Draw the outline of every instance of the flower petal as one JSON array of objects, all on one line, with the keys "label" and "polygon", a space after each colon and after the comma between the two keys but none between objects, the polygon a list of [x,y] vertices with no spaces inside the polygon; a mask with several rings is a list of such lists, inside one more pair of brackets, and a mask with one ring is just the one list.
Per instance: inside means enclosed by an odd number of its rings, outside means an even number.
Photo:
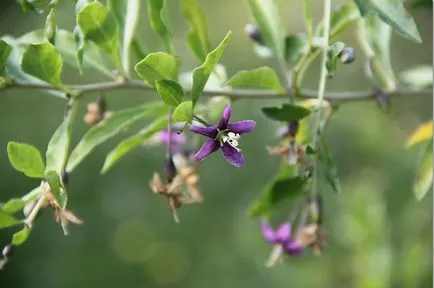
[{"label": "flower petal", "polygon": [[304,247],[298,241],[294,240],[290,240],[283,246],[284,250],[287,254],[299,256],[303,253],[304,249]]},{"label": "flower petal", "polygon": [[[171,135],[171,151],[174,153],[179,152],[181,149],[183,144],[185,144],[187,139],[185,135],[176,133],[177,132],[172,132]],[[168,146],[169,144],[169,134],[167,130],[164,130],[160,132],[160,140],[163,145]]]},{"label": "flower petal", "polygon": [[231,114],[231,108],[229,103],[225,108],[222,114],[220,121],[218,125],[218,129],[223,130],[227,129],[228,124]]},{"label": "flower petal", "polygon": [[242,134],[247,133],[253,130],[254,127],[255,129],[256,123],[256,122],[252,120],[244,120],[242,121],[238,121],[227,125],[227,128],[230,132]]},{"label": "flower petal", "polygon": [[229,143],[224,143],[222,147],[221,146],[221,150],[226,160],[231,164],[236,167],[240,168],[244,166],[244,158],[242,153],[233,147],[228,144]]},{"label": "flower petal", "polygon": [[290,240],[291,234],[291,225],[289,222],[285,222],[280,226],[276,232],[276,240],[281,243],[285,243]]},{"label": "flower petal", "polygon": [[214,152],[220,148],[220,142],[212,139],[208,139],[202,146],[198,152],[194,155],[194,159],[198,161],[202,161],[205,158],[210,154]]},{"label": "flower petal", "polygon": [[190,127],[190,131],[194,132],[194,133],[203,135],[213,139],[216,138],[217,134],[217,130],[215,125],[207,127],[202,127],[194,125],[191,125]]},{"label": "flower petal", "polygon": [[264,220],[262,220],[261,223],[261,230],[262,234],[266,241],[270,243],[271,244],[276,244],[276,234],[272,227],[269,225],[268,221]]}]

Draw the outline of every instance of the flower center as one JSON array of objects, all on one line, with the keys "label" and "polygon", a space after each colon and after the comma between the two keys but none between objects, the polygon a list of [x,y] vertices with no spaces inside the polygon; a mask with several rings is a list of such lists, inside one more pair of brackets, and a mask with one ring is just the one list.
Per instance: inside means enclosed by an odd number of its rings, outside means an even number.
[{"label": "flower center", "polygon": [[239,144],[240,135],[237,133],[229,132],[222,135],[221,140],[222,144],[225,143],[227,143],[238,151],[239,151],[239,148],[237,148]]}]

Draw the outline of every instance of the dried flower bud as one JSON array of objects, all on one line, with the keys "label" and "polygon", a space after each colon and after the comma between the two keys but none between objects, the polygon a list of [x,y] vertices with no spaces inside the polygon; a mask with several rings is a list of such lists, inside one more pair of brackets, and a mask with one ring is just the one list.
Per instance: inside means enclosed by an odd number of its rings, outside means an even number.
[{"label": "dried flower bud", "polygon": [[251,40],[259,44],[263,45],[262,36],[260,30],[255,25],[251,24],[247,24],[245,27],[245,32],[249,37]]},{"label": "dried flower bud", "polygon": [[377,104],[381,110],[388,111],[390,108],[390,103],[389,96],[386,92],[379,88],[375,88],[374,90],[374,94]]},{"label": "dried flower bud", "polygon": [[355,52],[353,48],[351,47],[345,47],[339,54],[338,56],[341,62],[341,63],[345,64],[349,64],[353,62],[354,62],[355,58]]},{"label": "dried flower bud", "polygon": [[14,250],[12,245],[10,244],[9,244],[5,246],[2,251],[2,255],[4,258],[8,258],[8,257],[12,256],[13,252],[13,250]]},{"label": "dried flower bud", "polygon": [[92,102],[88,103],[87,107],[88,113],[99,113],[97,114],[101,113],[101,110],[99,104],[96,102]]}]

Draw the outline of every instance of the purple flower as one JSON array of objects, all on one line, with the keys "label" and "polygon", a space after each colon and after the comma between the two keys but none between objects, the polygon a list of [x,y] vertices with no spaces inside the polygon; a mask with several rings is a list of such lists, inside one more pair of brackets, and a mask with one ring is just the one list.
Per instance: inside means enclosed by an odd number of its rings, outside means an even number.
[{"label": "purple flower", "polygon": [[[178,134],[177,131],[176,127],[172,128],[170,143],[172,153],[176,153],[181,151],[182,146],[186,143],[186,139],[185,135],[181,134]],[[168,146],[169,144],[169,133],[167,129],[166,130],[162,130],[158,135],[159,140],[163,145]]]},{"label": "purple flower", "polygon": [[243,155],[238,147],[238,142],[240,138],[240,135],[250,132],[256,126],[256,122],[252,120],[245,120],[232,123],[228,123],[231,113],[230,103],[225,108],[218,124],[207,127],[201,127],[193,125],[190,126],[190,130],[195,133],[203,135],[209,138],[202,146],[198,152],[193,156],[198,162],[204,159],[212,153],[220,149],[223,155],[228,162],[237,167],[242,167],[244,164],[244,159]]},{"label": "purple flower", "polygon": [[303,252],[303,248],[302,244],[292,237],[291,228],[291,223],[287,222],[283,223],[276,231],[271,227],[267,221],[263,220],[261,224],[261,230],[265,240],[271,244],[276,245],[281,245],[283,249],[287,254],[294,255],[299,255]]}]

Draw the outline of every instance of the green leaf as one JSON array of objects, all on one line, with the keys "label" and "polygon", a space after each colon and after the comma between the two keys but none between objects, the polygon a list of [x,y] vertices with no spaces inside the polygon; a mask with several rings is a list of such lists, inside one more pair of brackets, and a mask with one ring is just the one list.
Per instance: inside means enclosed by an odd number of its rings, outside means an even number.
[{"label": "green leaf", "polygon": [[339,54],[344,50],[345,46],[346,45],[342,42],[336,42],[329,47],[327,55],[326,65],[328,77],[334,77],[334,75],[337,69],[337,65],[339,57]]},{"label": "green leaf", "polygon": [[306,182],[305,178],[296,175],[296,166],[283,165],[275,178],[265,188],[259,199],[254,202],[249,211],[249,215],[253,217],[267,214],[271,212],[283,203],[293,201],[303,192],[303,187]]},{"label": "green leaf", "polygon": [[177,79],[180,64],[178,59],[174,56],[163,52],[155,52],[147,55],[143,60],[136,64],[135,69],[139,76],[153,86],[155,81],[164,79],[175,80]]},{"label": "green leaf", "polygon": [[192,101],[184,101],[177,107],[176,107],[174,111],[172,116],[175,123],[178,122],[186,122],[188,123],[192,121],[193,117],[193,105]]},{"label": "green leaf", "polygon": [[184,95],[184,92],[181,86],[177,82],[170,80],[159,80],[155,82],[155,83],[157,91],[164,103],[171,106],[178,106],[181,102]]},{"label": "green leaf", "polygon": [[12,240],[12,244],[15,246],[18,246],[23,244],[27,240],[30,233],[30,229],[26,226],[24,226],[23,229],[13,234]]},{"label": "green leaf", "polygon": [[278,92],[283,92],[285,90],[280,83],[276,74],[271,68],[267,67],[262,67],[251,70],[245,70],[239,72],[227,81],[227,85],[234,87],[244,88],[263,89],[274,90]]},{"label": "green leaf", "polygon": [[24,52],[21,64],[21,67],[23,71],[39,79],[51,84],[56,87],[66,92],[68,92],[67,88],[63,85],[60,78],[62,70],[63,63],[61,55],[51,43],[41,43],[39,44],[30,44],[25,52]]},{"label": "green leaf", "polygon": [[70,144],[73,114],[76,113],[77,105],[72,105],[67,115],[63,120],[59,127],[57,128],[49,142],[46,153],[46,171],[51,170],[55,171],[60,175],[62,174],[67,161]]},{"label": "green leaf", "polygon": [[159,116],[168,112],[167,106],[164,103],[158,102],[156,103],[150,103],[136,107],[122,110],[115,112],[110,116],[91,128],[83,137],[71,153],[67,165],[67,171],[72,171],[95,147],[121,132],[122,131],[136,122],[147,117]]},{"label": "green leaf", "polygon": [[140,7],[141,0],[109,0],[108,3],[111,10],[115,16],[120,27],[120,40],[121,53],[122,65],[124,70],[128,76],[131,66],[131,47],[138,23],[139,19]]},{"label": "green leaf", "polygon": [[421,124],[412,133],[408,138],[405,144],[405,147],[408,148],[420,143],[427,141],[433,137],[433,121],[429,121]]},{"label": "green leaf", "polygon": [[285,59],[288,64],[292,65],[298,61],[303,54],[307,48],[307,40],[305,36],[306,35],[290,35],[285,37]]},{"label": "green leaf", "polygon": [[415,0],[411,2],[411,7],[418,8],[423,8],[433,10],[433,1],[431,0]]},{"label": "green leaf", "polygon": [[193,80],[191,93],[193,106],[194,106],[201,95],[204,88],[210,76],[222,55],[227,45],[232,33],[230,30],[225,37],[219,45],[212,51],[207,55],[205,60],[203,64],[199,67],[195,68],[193,71],[193,77],[192,75]]},{"label": "green leaf", "polygon": [[409,13],[405,9],[402,0],[354,0],[358,7],[362,16],[366,16],[367,14],[374,13],[378,15],[381,19],[383,21],[388,24],[398,32],[405,37],[409,39],[418,43],[421,43],[422,41],[416,25],[413,19]]},{"label": "green leaf", "polygon": [[7,151],[10,162],[14,168],[18,171],[23,172],[26,176],[34,178],[43,178],[44,174],[45,167],[40,153],[37,148],[31,145],[22,143],[13,142],[9,142],[7,146]]},{"label": "green leaf", "polygon": [[10,45],[3,40],[0,40],[0,76],[3,76],[5,71],[5,67],[7,63],[7,60],[10,54],[11,54],[12,48]]},{"label": "green leaf", "polygon": [[308,116],[311,112],[310,110],[301,106],[294,105],[290,104],[282,104],[282,107],[266,107],[262,108],[262,112],[269,118],[273,120],[286,122],[291,121],[300,120]]},{"label": "green leaf", "polygon": [[56,171],[51,170],[45,172],[45,178],[49,185],[52,194],[56,201],[59,206],[60,209],[65,209],[67,202],[67,194],[63,188],[62,187],[60,178]]},{"label": "green leaf", "polygon": [[110,10],[99,2],[93,2],[80,10],[77,15],[77,23],[86,40],[94,42],[100,49],[109,55],[121,73],[124,73],[119,56],[119,27],[115,17]]},{"label": "green leaf", "polygon": [[21,199],[17,198],[12,198],[2,205],[1,206],[1,210],[7,213],[9,213],[11,214],[16,212],[22,209],[27,203],[27,202]]},{"label": "green leaf", "polygon": [[433,153],[432,155],[433,147],[433,143],[432,138],[419,164],[419,167],[417,171],[415,180],[413,186],[413,190],[415,195],[418,200],[422,200],[426,193],[431,190],[430,187],[432,186],[433,178]]},{"label": "green leaf", "polygon": [[418,88],[422,88],[430,86],[432,86],[433,82],[433,67],[431,66],[425,65],[421,65],[402,72],[399,75],[402,81],[408,85]]},{"label": "green leaf", "polygon": [[369,15],[362,20],[361,30],[363,38],[374,55],[368,55],[368,56],[373,56],[380,66],[377,68],[382,70],[392,82],[395,79],[391,63],[390,54],[391,27],[387,24],[381,21],[381,19],[377,15],[373,14]]},{"label": "green leaf", "polygon": [[10,214],[0,210],[0,229],[11,227],[21,223],[22,222],[18,220]]},{"label": "green leaf", "polygon": [[[343,31],[353,24],[357,22],[361,17],[358,7],[353,3],[346,3],[341,5],[332,11],[330,18],[330,30],[329,37],[332,39],[336,38]],[[315,33],[317,37],[322,37],[323,33],[323,22],[317,28]]]},{"label": "green leaf", "polygon": [[337,193],[341,193],[340,183],[338,178],[336,165],[326,143],[324,140],[320,140],[317,149],[318,155],[319,171],[324,177],[327,182],[333,190],[333,191]]},{"label": "green leaf", "polygon": [[251,13],[258,26],[264,41],[265,45],[269,47],[273,50],[275,54],[278,59],[284,59],[285,32],[283,28],[284,27],[280,21],[280,18],[278,14],[278,10],[273,0],[248,0],[249,5],[250,7]]},{"label": "green leaf", "polygon": [[145,140],[150,138],[158,132],[166,128],[168,123],[167,115],[156,119],[143,129],[139,133],[124,140],[115,148],[108,154],[105,160],[103,167],[101,171],[102,174],[106,173],[116,163],[124,156],[135,148],[141,145]]},{"label": "green leaf", "polygon": [[191,27],[187,37],[190,47],[196,56],[203,62],[210,50],[210,44],[207,31],[206,18],[203,8],[200,5],[198,0],[183,0],[182,2],[184,14]]},{"label": "green leaf", "polygon": [[168,52],[173,53],[172,34],[168,25],[165,20],[166,6],[166,2],[163,0],[148,0],[148,15],[150,23],[152,28],[163,40],[165,47]]}]

